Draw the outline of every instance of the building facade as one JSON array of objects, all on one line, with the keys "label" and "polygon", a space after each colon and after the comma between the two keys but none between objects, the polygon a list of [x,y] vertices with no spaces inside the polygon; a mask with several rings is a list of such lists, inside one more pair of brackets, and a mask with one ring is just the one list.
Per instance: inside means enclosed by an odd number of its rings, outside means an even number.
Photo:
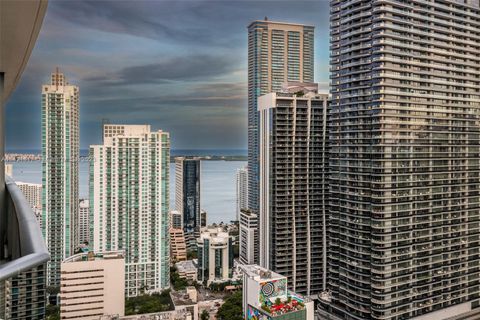
[{"label": "building facade", "polygon": [[14,320],[19,319],[40,320],[45,319],[45,312],[47,299],[46,272],[46,263],[37,267],[20,273],[16,276],[5,281],[3,286],[0,286],[0,295],[6,298],[2,302],[2,314],[7,319]]},{"label": "building facade", "polygon": [[259,233],[259,258],[261,266],[279,273],[287,277],[292,290],[305,295],[320,294],[326,288],[327,252],[327,213],[328,197],[327,172],[328,168],[327,119],[328,95],[317,94],[317,85],[294,83],[285,86],[282,92],[264,95],[259,98],[260,184]]},{"label": "building facade", "polygon": [[176,229],[182,229],[183,231],[183,218],[182,214],[179,211],[173,210],[171,211],[170,212],[170,227]]},{"label": "building facade", "polygon": [[40,228],[42,228],[42,184],[38,184],[21,182],[16,182],[17,185],[22,192],[34,213],[37,220],[39,224]]},{"label": "building facade", "polygon": [[182,228],[170,228],[169,232],[170,234],[170,252],[171,262],[174,263],[179,261],[183,261],[187,260],[187,256],[186,243],[184,233]]},{"label": "building facade", "polygon": [[197,275],[198,281],[209,285],[213,282],[223,282],[228,280],[232,277],[233,259],[233,238],[221,228],[205,228],[201,230],[200,236],[197,240],[198,256],[198,271]]},{"label": "building facade", "polygon": [[248,171],[247,166],[243,168],[237,169],[236,176],[236,220],[239,221],[240,219],[240,211],[243,209],[248,209]]},{"label": "building facade", "polygon": [[104,315],[109,315],[124,316],[125,300],[124,294],[125,290],[125,265],[124,254],[122,251],[116,252],[99,252],[95,253],[91,251],[90,252],[77,254],[70,257],[61,263],[61,268],[60,315],[61,319],[74,319],[97,320]]},{"label": "building facade", "polygon": [[79,217],[78,222],[79,220],[78,230],[79,238],[78,236],[79,241],[77,245],[82,245],[90,242],[90,230],[91,226],[90,219],[90,213],[89,200],[87,199],[81,199],[79,202]]},{"label": "building facade", "polygon": [[329,274],[329,292],[325,296],[326,308],[330,315],[342,319],[444,319],[480,306],[479,273],[480,241],[479,230],[480,206],[479,145],[480,96],[479,91],[480,9],[478,1],[424,1],[348,1],[332,0],[331,5],[331,132],[330,185],[332,196],[330,204],[331,226],[331,254]]},{"label": "building facade", "polygon": [[90,146],[91,163],[90,168],[90,209],[93,215],[93,224],[94,228],[90,243],[93,243],[94,250],[99,252],[117,250],[125,250],[126,278],[126,296],[136,296],[145,292],[156,292],[169,287],[169,174],[170,140],[168,133],[161,131],[151,131],[150,125],[117,125],[109,124],[104,126],[103,145]]},{"label": "building facade", "polygon": [[51,258],[48,264],[47,277],[48,286],[59,286],[60,265],[63,260],[71,255],[78,241],[78,233],[76,229],[78,222],[78,189],[79,185],[78,174],[79,146],[79,87],[68,84],[64,75],[57,70],[51,76],[51,83],[42,87],[42,230]]},{"label": "building facade", "polygon": [[258,231],[259,233],[258,224],[258,215],[252,211],[247,209],[242,209],[240,213],[239,228],[239,260],[241,264],[249,265],[250,264],[259,264],[259,260]]},{"label": "building facade", "polygon": [[241,267],[243,274],[243,287],[242,291],[243,299],[243,312],[245,320],[315,320],[314,307],[314,302],[309,298],[288,290],[288,279],[284,276],[261,267],[257,265],[245,265]]},{"label": "building facade", "polygon": [[175,209],[183,215],[184,232],[191,233],[200,227],[200,193],[201,163],[200,159],[179,157],[175,159],[175,166],[176,170],[175,175],[175,184],[176,188],[175,197]]},{"label": "building facade", "polygon": [[8,176],[13,177],[13,164],[5,163],[4,168],[5,172],[5,176]]},{"label": "building facade", "polygon": [[283,83],[289,81],[314,82],[314,27],[304,25],[270,21],[266,19],[262,21],[254,21],[248,27],[248,193],[249,209],[258,211],[259,205],[259,157],[258,124],[258,97],[267,93],[279,91]]}]

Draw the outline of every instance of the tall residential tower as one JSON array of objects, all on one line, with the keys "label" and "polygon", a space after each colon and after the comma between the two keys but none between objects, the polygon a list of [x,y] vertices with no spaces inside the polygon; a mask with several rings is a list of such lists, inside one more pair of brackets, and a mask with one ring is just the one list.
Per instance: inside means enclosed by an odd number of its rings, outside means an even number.
[{"label": "tall residential tower", "polygon": [[267,93],[280,91],[283,83],[289,81],[314,82],[314,26],[270,21],[266,20],[252,22],[248,27],[248,170],[249,208],[258,212],[259,204],[259,164],[258,115],[258,97]]},{"label": "tall residential tower", "polygon": [[331,194],[331,252],[329,282],[330,294],[325,294],[325,310],[340,319],[444,319],[480,306],[480,76],[480,9],[478,0],[409,0],[351,0],[347,1],[331,0],[331,123]]},{"label": "tall residential tower", "polygon": [[175,198],[175,209],[183,215],[184,232],[190,233],[200,228],[201,221],[200,212],[200,191],[201,163],[200,159],[194,158],[189,158],[179,157],[175,159],[175,166],[176,170],[175,175],[175,185],[176,189]]},{"label": "tall residential tower", "polygon": [[326,173],[328,168],[327,119],[328,95],[317,93],[318,85],[313,83],[291,83],[280,92],[259,97],[260,185],[259,234],[259,258],[261,266],[279,273],[287,277],[292,290],[305,295],[316,295],[326,289],[327,251],[328,190]]},{"label": "tall residential tower", "polygon": [[125,250],[126,281],[125,288],[127,297],[136,296],[145,292],[156,292],[169,287],[169,174],[170,140],[168,133],[161,131],[151,131],[150,125],[117,125],[109,124],[104,126],[103,145],[90,146],[90,154],[92,158],[90,169],[90,187],[91,191],[89,204],[93,214],[93,247],[95,252]]},{"label": "tall residential tower", "polygon": [[236,176],[236,220],[239,221],[240,219],[240,213],[242,209],[248,209],[248,171],[247,167],[237,169]]},{"label": "tall residential tower", "polygon": [[78,215],[78,190],[79,186],[78,173],[79,145],[79,87],[68,84],[63,74],[59,73],[58,70],[51,75],[51,84],[42,86],[42,220],[43,233],[51,258],[48,267],[47,282],[49,286],[60,286],[60,264],[63,260],[71,255],[78,241],[78,235],[76,230]]}]

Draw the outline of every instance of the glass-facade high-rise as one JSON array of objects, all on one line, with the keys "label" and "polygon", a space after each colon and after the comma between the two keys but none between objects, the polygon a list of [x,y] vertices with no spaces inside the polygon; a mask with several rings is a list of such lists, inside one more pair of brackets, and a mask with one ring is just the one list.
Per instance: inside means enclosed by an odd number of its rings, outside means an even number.
[{"label": "glass-facade high-rise", "polygon": [[265,20],[261,21],[254,21],[248,27],[248,203],[251,210],[258,211],[259,205],[259,170],[258,109],[257,100],[259,96],[272,92],[280,91],[283,83],[290,81],[314,82],[314,27],[305,25],[271,21]]},{"label": "glass-facade high-rise", "polygon": [[201,223],[200,189],[201,163],[200,159],[194,158],[189,158],[179,157],[175,159],[176,166],[175,179],[176,188],[175,201],[175,209],[183,214],[184,231],[187,233],[191,233],[199,230]]},{"label": "glass-facade high-rise", "polygon": [[59,286],[60,266],[61,261],[71,255],[78,242],[78,234],[76,228],[78,224],[78,189],[79,185],[78,174],[79,146],[79,87],[68,84],[63,74],[57,71],[51,75],[51,84],[42,86],[42,231],[51,257],[47,270],[47,282],[49,286]]},{"label": "glass-facade high-rise", "polygon": [[330,133],[331,247],[329,282],[330,292],[324,295],[324,307],[330,315],[342,319],[444,319],[480,306],[480,139],[480,9],[478,0],[408,0],[331,0],[331,129]]},{"label": "glass-facade high-rise", "polygon": [[149,292],[157,292],[169,287],[169,259],[170,255],[169,238],[169,176],[170,142],[169,134],[162,131],[151,131],[149,125],[119,125],[109,124],[104,126],[103,145],[90,146],[91,163],[90,168],[90,208],[93,219],[93,231],[91,241],[95,252],[125,250],[125,286],[126,296],[130,297]]}]

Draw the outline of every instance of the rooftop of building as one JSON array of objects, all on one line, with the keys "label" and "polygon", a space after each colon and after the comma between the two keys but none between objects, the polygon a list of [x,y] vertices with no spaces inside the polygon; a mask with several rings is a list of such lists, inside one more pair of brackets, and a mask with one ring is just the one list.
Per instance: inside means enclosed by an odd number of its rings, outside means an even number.
[{"label": "rooftop of building", "polygon": [[243,265],[240,267],[244,274],[248,276],[249,278],[258,282],[263,282],[267,281],[285,279],[286,277],[273,271],[267,269],[259,266],[257,265]]},{"label": "rooftop of building", "polygon": [[82,252],[69,257],[62,262],[63,263],[79,262],[86,261],[107,260],[120,259],[124,259],[125,255],[125,251],[116,251],[98,252],[89,251],[85,252]]},{"label": "rooftop of building", "polygon": [[208,239],[213,243],[223,243],[230,238],[230,236],[228,232],[224,231],[224,227],[213,227],[209,226],[211,227],[206,227],[201,229],[201,231],[200,236],[198,240],[201,241]]},{"label": "rooftop of building", "polygon": [[269,20],[268,17],[266,17],[262,20],[255,20],[250,23],[247,28],[249,28],[254,25],[257,24],[274,24],[290,26],[294,26],[309,27],[314,28],[314,25],[310,25],[298,23],[295,23],[280,21]]},{"label": "rooftop of building", "polygon": [[176,307],[180,306],[184,306],[195,305],[197,302],[192,299],[192,294],[196,295],[196,288],[194,287],[187,287],[186,290],[182,291],[170,291],[170,295],[173,303]]},{"label": "rooftop of building", "polygon": [[197,270],[197,268],[193,260],[185,260],[187,261],[182,261],[175,263],[175,267],[176,267],[179,273],[183,273],[196,272]]}]

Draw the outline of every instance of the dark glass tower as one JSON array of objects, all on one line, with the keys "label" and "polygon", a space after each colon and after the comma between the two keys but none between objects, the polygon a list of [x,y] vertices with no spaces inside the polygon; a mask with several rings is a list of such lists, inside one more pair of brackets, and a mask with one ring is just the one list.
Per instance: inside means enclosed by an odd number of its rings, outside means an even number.
[{"label": "dark glass tower", "polygon": [[183,219],[184,232],[191,233],[197,230],[197,232],[201,225],[200,202],[200,187],[201,167],[199,159],[191,158],[185,158],[181,157],[176,159],[176,175],[175,173],[176,181],[176,193],[175,198],[176,210],[182,213]]}]

